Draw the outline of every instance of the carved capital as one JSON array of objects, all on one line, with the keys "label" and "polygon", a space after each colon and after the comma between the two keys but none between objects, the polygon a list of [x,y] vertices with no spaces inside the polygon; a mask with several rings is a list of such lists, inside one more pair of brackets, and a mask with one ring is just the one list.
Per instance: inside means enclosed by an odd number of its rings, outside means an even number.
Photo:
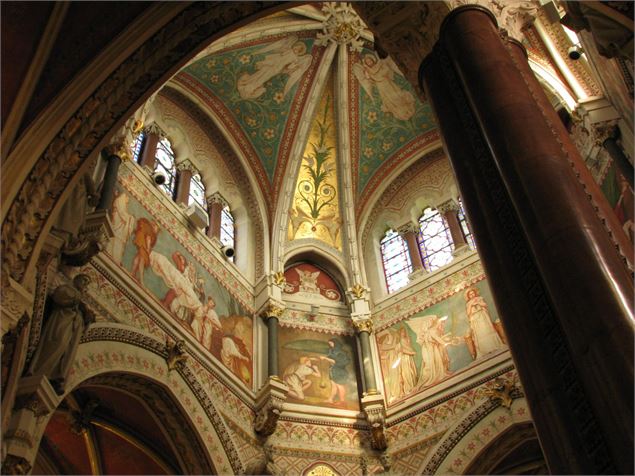
[{"label": "carved capital", "polygon": [[617,125],[618,121],[616,120],[611,120],[609,121],[599,122],[594,124],[591,128],[591,134],[594,141],[595,145],[602,146],[607,139],[611,139],[616,137],[619,130]]},{"label": "carved capital", "polygon": [[522,391],[516,386],[516,379],[506,380],[502,378],[496,378],[493,386],[485,391],[486,396],[493,402],[498,402],[503,407],[508,409],[512,406],[513,399],[522,397],[523,395]]},{"label": "carved capital", "polygon": [[259,314],[262,318],[267,319],[271,317],[274,317],[279,319],[282,315],[285,309],[284,304],[273,300],[269,300],[263,307]]},{"label": "carved capital", "polygon": [[170,371],[177,369],[183,366],[189,357],[186,353],[185,343],[183,339],[176,342],[168,340],[165,346],[166,357],[165,357],[168,369]]},{"label": "carved capital", "polygon": [[450,199],[440,204],[436,207],[439,212],[443,215],[444,215],[449,212],[458,212],[460,208],[459,209],[459,204],[454,199]]},{"label": "carved capital", "polygon": [[539,2],[530,0],[518,0],[514,1],[502,0],[450,0],[446,2],[452,10],[464,5],[478,5],[487,9],[493,13],[501,29],[505,29],[508,35],[517,40],[523,39],[523,30],[530,26],[535,20],[540,6]]},{"label": "carved capital", "polygon": [[206,199],[208,206],[210,207],[214,204],[220,204],[224,207],[228,205],[227,201],[223,198],[221,194],[217,192],[207,196]]},{"label": "carved capital", "polygon": [[190,171],[193,175],[199,173],[198,169],[197,169],[189,159],[185,159],[175,164],[176,169],[180,172],[185,171]]},{"label": "carved capital", "polygon": [[387,442],[384,434],[386,413],[385,409],[383,396],[378,393],[364,395],[361,400],[362,408],[368,422],[371,435],[371,444],[372,448],[379,451],[384,451],[387,447]]},{"label": "carved capital", "polygon": [[254,422],[254,429],[256,433],[262,436],[268,436],[274,433],[280,415],[283,410],[289,389],[280,379],[272,376],[261,390],[256,400],[256,414]]},{"label": "carved capital", "polygon": [[412,233],[413,234],[417,234],[419,231],[419,226],[416,224],[412,222],[408,222],[398,227],[397,232],[398,232],[400,236],[404,237],[408,234]]},{"label": "carved capital", "polygon": [[46,376],[41,375],[37,376],[31,376],[22,378],[19,383],[14,410],[28,410],[38,417],[45,415],[49,413],[56,408],[59,398]]},{"label": "carved capital", "polygon": [[146,134],[153,134],[159,136],[160,138],[164,138],[165,137],[165,133],[163,131],[157,124],[153,122],[153,123],[149,124],[145,129]]},{"label": "carved capital", "polygon": [[368,319],[363,319],[365,320],[353,320],[353,325],[355,329],[358,333],[365,332],[372,334],[373,332],[373,324],[372,320]]},{"label": "carved capital", "polygon": [[25,458],[18,456],[8,454],[4,460],[2,467],[2,474],[7,475],[26,475],[30,473],[31,469],[31,465]]}]

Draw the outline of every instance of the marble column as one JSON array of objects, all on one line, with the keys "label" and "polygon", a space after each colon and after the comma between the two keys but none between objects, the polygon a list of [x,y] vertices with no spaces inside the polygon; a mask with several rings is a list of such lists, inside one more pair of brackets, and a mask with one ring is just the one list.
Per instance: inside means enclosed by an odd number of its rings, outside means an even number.
[{"label": "marble column", "polygon": [[111,209],[114,198],[114,192],[117,180],[119,167],[122,161],[120,156],[112,153],[108,153],[107,158],[107,165],[103,180],[100,198],[96,210],[105,210],[109,211]]},{"label": "marble column", "polygon": [[353,324],[357,332],[361,349],[361,358],[364,375],[365,389],[365,394],[375,394],[378,392],[370,344],[370,335],[373,331],[372,320],[368,318],[369,319],[357,320],[353,321]]},{"label": "marble column", "polygon": [[436,207],[439,212],[443,217],[448,225],[454,246],[454,250],[453,254],[457,254],[467,250],[468,244],[460,224],[458,216],[459,206],[457,202],[451,199],[443,203]]},{"label": "marble column", "polygon": [[268,331],[267,335],[268,377],[274,377],[279,378],[278,349],[278,323],[284,309],[280,306],[275,304],[268,304],[261,314],[262,318],[266,321]]},{"label": "marble column", "polygon": [[191,182],[193,175],[197,172],[192,163],[187,159],[176,164],[176,169],[178,174],[177,179],[177,184],[175,196],[175,202],[179,204],[188,205]]},{"label": "marble column", "polygon": [[479,241],[479,250],[525,391],[545,456],[552,473],[633,473],[633,324],[632,307],[633,285],[625,265],[588,200],[552,128],[501,37],[491,12],[473,4],[452,11],[442,24],[439,42],[421,66],[420,78],[437,118],[473,230]]},{"label": "marble column", "polygon": [[574,170],[579,186],[583,188],[585,194],[596,211],[596,215],[605,223],[605,231],[611,238],[631,267],[634,263],[632,244],[630,242],[606,197],[588,168],[581,154],[548,98],[529,65],[527,52],[521,43],[511,38],[505,38],[505,43],[515,65],[527,86],[529,93],[538,105],[551,134],[555,137],[561,147],[561,155]]},{"label": "marble column", "polygon": [[155,158],[158,144],[161,139],[161,134],[159,128],[153,124],[148,127],[145,132],[146,136],[139,162],[139,165],[149,168],[150,170],[154,170],[155,164]]},{"label": "marble column", "polygon": [[419,249],[419,245],[417,239],[417,233],[419,233],[419,228],[415,223],[409,222],[399,227],[398,232],[400,235],[406,242],[413,270],[413,274],[422,271],[424,268],[423,263]]},{"label": "marble column", "polygon": [[221,221],[221,216],[223,208],[226,206],[226,202],[219,193],[215,193],[207,197],[207,201],[209,218],[209,225],[207,231],[207,237],[214,238],[220,239]]},{"label": "marble column", "polygon": [[605,137],[603,137],[601,143],[604,148],[609,154],[614,161],[620,173],[627,180],[632,190],[633,186],[633,182],[634,170],[633,166],[626,156],[622,148],[617,141],[620,132],[618,127],[615,126],[605,133]]}]

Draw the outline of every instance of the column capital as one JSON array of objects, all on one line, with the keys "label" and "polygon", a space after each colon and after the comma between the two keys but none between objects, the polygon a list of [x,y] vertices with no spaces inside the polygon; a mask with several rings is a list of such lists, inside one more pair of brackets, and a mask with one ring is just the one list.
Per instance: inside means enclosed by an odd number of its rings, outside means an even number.
[{"label": "column capital", "polygon": [[228,206],[228,203],[224,198],[219,192],[215,192],[210,195],[206,196],[206,200],[209,207],[210,206],[214,204],[221,204],[223,207]]},{"label": "column capital", "polygon": [[270,318],[274,317],[279,319],[282,315],[285,309],[284,303],[271,299],[269,299],[261,308],[258,313],[262,318],[266,320]]},{"label": "column capital", "polygon": [[373,334],[373,321],[369,318],[364,319],[353,319],[352,323],[357,333],[366,332],[369,334]]},{"label": "column capital", "polygon": [[165,138],[165,133],[156,122],[152,122],[154,123],[148,124],[144,130],[146,134],[153,134],[159,137],[160,138]]},{"label": "column capital", "polygon": [[457,212],[458,212],[460,208],[458,202],[454,199],[449,199],[436,206],[436,208],[441,214],[445,214],[452,211]]},{"label": "column capital", "polygon": [[398,232],[400,236],[404,237],[406,234],[410,233],[417,234],[419,231],[419,225],[411,221],[407,222],[408,223],[403,224],[397,228],[397,232]]},{"label": "column capital", "polygon": [[185,159],[181,161],[180,161],[175,164],[176,169],[180,172],[185,171],[190,171],[193,175],[199,173],[199,171],[198,170],[190,160],[191,159]]}]

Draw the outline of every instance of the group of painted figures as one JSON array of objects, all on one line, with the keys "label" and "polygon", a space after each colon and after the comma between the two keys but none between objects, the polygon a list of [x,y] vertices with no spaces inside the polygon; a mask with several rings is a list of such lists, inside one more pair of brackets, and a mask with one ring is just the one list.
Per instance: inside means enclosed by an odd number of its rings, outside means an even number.
[{"label": "group of painted figures", "polygon": [[[454,373],[450,369],[450,358],[448,354],[448,346],[466,345],[473,360],[479,359],[506,346],[505,337],[500,321],[492,322],[487,304],[476,288],[470,287],[465,292],[466,314],[470,329],[465,336],[456,336],[445,331],[445,317],[429,315],[411,319],[408,323],[391,327],[378,341],[388,400],[392,401],[440,383]],[[416,352],[407,326],[415,333],[417,346],[420,352],[420,365],[418,370],[415,361]]]}]

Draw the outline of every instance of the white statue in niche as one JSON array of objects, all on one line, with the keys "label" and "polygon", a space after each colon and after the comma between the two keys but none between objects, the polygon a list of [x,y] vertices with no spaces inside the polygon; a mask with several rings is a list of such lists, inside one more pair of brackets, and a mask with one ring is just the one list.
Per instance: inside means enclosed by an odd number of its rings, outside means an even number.
[{"label": "white statue in niche", "polygon": [[28,374],[33,375],[45,375],[50,381],[57,394],[62,395],[65,390],[65,382],[81,338],[86,330],[89,324],[95,321],[95,316],[81,300],[91,280],[87,274],[78,274],[73,280],[73,285],[64,284],[57,287],[50,296],[51,306],[39,343],[29,367]]},{"label": "white statue in niche", "polygon": [[317,284],[317,280],[320,274],[320,271],[311,272],[298,269],[297,268],[297,272],[300,278],[300,292],[303,292],[319,294],[320,292]]}]

